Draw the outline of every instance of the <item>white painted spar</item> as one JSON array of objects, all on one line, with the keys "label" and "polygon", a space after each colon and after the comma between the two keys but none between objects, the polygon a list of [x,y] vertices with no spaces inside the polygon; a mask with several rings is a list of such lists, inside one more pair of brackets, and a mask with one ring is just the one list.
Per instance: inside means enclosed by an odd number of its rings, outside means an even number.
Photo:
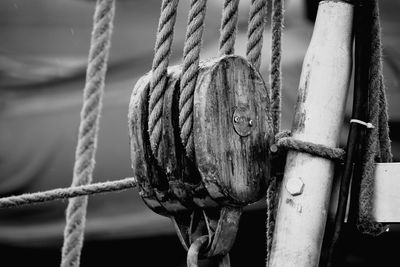
[{"label": "white painted spar", "polygon": [[[322,1],[319,6],[317,17],[313,34],[310,44],[304,59],[298,94],[298,101],[292,131],[294,137],[301,140],[334,147],[338,146],[340,132],[344,115],[345,104],[351,75],[352,59],[352,35],[353,5],[337,1]],[[334,165],[332,161],[302,153],[292,151],[288,153],[283,182],[281,189],[271,254],[269,267],[309,267],[318,266],[332,186]],[[286,184],[292,180],[300,178],[304,184],[301,194],[290,194],[287,189]]]}]

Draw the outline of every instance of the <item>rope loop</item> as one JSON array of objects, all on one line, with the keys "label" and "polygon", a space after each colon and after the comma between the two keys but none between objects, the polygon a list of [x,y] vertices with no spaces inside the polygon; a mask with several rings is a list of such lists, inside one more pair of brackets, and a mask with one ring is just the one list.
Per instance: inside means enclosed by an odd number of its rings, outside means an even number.
[{"label": "rope loop", "polygon": [[277,147],[282,148],[293,150],[304,153],[306,153],[331,160],[339,161],[343,161],[345,158],[345,151],[340,148],[334,148],[327,146],[310,142],[302,141],[298,139],[292,137],[287,131],[283,131],[275,136]]}]

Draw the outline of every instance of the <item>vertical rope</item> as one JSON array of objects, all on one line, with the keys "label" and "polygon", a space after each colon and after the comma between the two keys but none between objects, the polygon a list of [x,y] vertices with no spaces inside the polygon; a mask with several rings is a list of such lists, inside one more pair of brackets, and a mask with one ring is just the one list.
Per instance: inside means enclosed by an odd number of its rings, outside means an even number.
[{"label": "vertical rope", "polygon": [[161,120],[163,109],[163,100],[167,79],[167,70],[169,63],[169,58],[171,53],[171,49],[173,41],[174,28],[176,20],[178,0],[163,0],[161,8],[161,14],[159,20],[155,48],[155,53],[152,66],[152,76],[150,84],[149,116],[149,120],[148,124],[151,148],[155,156],[158,152],[158,149],[162,134],[162,120]]},{"label": "vertical rope", "polygon": [[203,34],[207,0],[191,0],[191,7],[189,12],[188,23],[183,54],[183,67],[180,88],[181,87],[179,105],[179,123],[181,131],[181,138],[187,154],[189,157],[193,156],[194,147],[193,134],[192,130],[193,126],[193,97],[199,70],[199,62],[202,38]]},{"label": "vertical rope", "polygon": [[[74,172],[72,186],[78,186],[90,184],[92,180],[92,174],[95,164],[95,153],[96,151],[100,112],[101,110],[108,56],[110,45],[115,5],[114,0],[97,0],[95,11],[88,65],[86,75],[86,82],[84,90],[83,105],[81,112],[81,118],[78,137],[78,143],[76,149]],[[79,266],[81,250],[83,245],[83,238],[86,218],[87,196],[83,196],[70,199],[68,205],[66,213],[66,226],[64,232],[64,242],[62,250],[62,257],[61,266],[66,267]]]},{"label": "vertical rope", "polygon": [[234,54],[234,46],[236,38],[237,27],[238,21],[238,10],[239,0],[225,0],[223,8],[221,23],[219,46],[219,51],[220,55],[227,55]]},{"label": "vertical rope", "polygon": [[247,49],[246,56],[249,61],[256,69],[260,69],[261,59],[261,52],[263,44],[263,35],[265,24],[265,18],[267,7],[267,0],[252,0],[250,9],[249,20],[249,25],[247,34],[248,38]]},{"label": "vertical rope", "polygon": [[383,76],[382,74],[381,81],[380,92],[379,105],[380,109],[379,118],[379,131],[378,136],[379,134],[380,150],[380,161],[383,162],[392,162],[391,142],[389,136],[388,113],[387,105],[386,90]]},{"label": "vertical rope", "polygon": [[266,198],[267,204],[267,208],[266,229],[266,266],[268,266],[268,262],[270,257],[272,243],[274,227],[275,225],[275,209],[277,185],[276,177],[271,177],[271,181],[269,186],[268,187]]},{"label": "vertical rope", "polygon": [[281,82],[282,78],[281,69],[281,61],[282,47],[281,42],[284,16],[283,15],[283,0],[273,0],[272,5],[272,20],[271,18],[272,38],[271,69],[270,73],[271,95],[271,107],[274,132],[275,136],[279,132],[280,128],[281,120],[281,91],[282,87]]},{"label": "vertical rope", "polygon": [[387,112],[385,90],[383,78],[382,48],[381,39],[381,30],[379,18],[379,8],[377,0],[375,0],[370,3],[367,3],[372,21],[371,37],[373,36],[371,43],[371,64],[369,68],[368,96],[369,106],[368,116],[370,122],[376,127],[367,132],[363,164],[362,178],[360,194],[359,223],[358,227],[361,232],[377,235],[386,230],[382,224],[374,222],[372,217],[374,186],[374,180],[375,162],[378,156],[379,161],[383,160],[389,162],[392,160],[389,136],[388,131]]},{"label": "vertical rope", "polygon": [[[270,74],[271,96],[271,107],[274,135],[279,133],[281,125],[281,98],[282,82],[281,65],[282,43],[282,38],[283,22],[284,18],[283,13],[283,0],[272,0],[271,27],[272,34],[271,47],[271,69]],[[267,189],[267,196],[266,201],[267,207],[266,230],[266,266],[268,266],[271,251],[275,221],[276,187],[276,177],[273,177],[270,184]]]}]

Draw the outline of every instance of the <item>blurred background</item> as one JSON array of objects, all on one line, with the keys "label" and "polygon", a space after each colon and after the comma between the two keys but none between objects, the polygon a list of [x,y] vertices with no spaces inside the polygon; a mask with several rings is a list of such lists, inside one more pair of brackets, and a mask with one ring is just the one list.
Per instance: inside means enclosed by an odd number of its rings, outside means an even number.
[{"label": "blurred background", "polygon": [[[89,49],[94,1],[76,0],[1,0],[0,5],[0,196],[45,190],[69,186],[71,182],[87,56]],[[160,7],[160,0],[117,0],[115,23],[105,90],[104,107],[100,125],[99,142],[94,177],[95,181],[113,180],[131,176],[127,115],[129,98],[133,87],[138,78],[150,70]],[[89,201],[87,226],[81,266],[185,266],[185,253],[176,236],[169,220],[148,210],[134,190],[91,197]],[[65,223],[64,212],[68,201],[63,201],[0,211],[0,236],[1,266],[57,266],[60,260],[63,228]],[[317,1],[309,0],[286,0],[283,64],[283,129],[290,129],[297,95],[297,89],[303,58],[311,37]],[[400,54],[399,50],[400,44],[400,2],[396,0],[386,0],[380,2],[382,19],[385,63],[384,68],[388,94],[391,134],[395,159],[400,159]],[[246,211],[242,219],[237,240],[231,253],[232,266],[265,266],[265,205],[261,202]],[[346,258],[346,266],[399,266],[395,246],[400,236],[394,225],[390,232],[377,238],[361,237],[355,241]],[[223,0],[211,0],[208,6],[202,54],[202,59],[217,56],[220,20]],[[181,61],[189,1],[180,1],[171,65],[179,64]],[[236,54],[245,55],[249,0],[242,0],[240,6],[239,30],[237,38]],[[270,37],[268,25],[265,35],[261,72],[268,81]],[[348,133],[344,124],[342,146]],[[351,112],[351,97],[349,97],[347,115]]]}]

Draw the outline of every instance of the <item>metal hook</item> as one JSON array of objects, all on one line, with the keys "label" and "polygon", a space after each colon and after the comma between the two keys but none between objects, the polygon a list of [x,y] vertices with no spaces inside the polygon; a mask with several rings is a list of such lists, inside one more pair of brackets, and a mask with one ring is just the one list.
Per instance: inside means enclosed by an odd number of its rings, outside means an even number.
[{"label": "metal hook", "polygon": [[[187,267],[198,267],[198,263],[199,253],[207,247],[209,242],[209,239],[207,235],[205,235],[196,239],[191,245],[188,251],[187,258]],[[225,254],[227,255],[215,257],[216,260],[218,260],[218,266],[221,267],[230,267],[230,261],[229,254]]]}]

